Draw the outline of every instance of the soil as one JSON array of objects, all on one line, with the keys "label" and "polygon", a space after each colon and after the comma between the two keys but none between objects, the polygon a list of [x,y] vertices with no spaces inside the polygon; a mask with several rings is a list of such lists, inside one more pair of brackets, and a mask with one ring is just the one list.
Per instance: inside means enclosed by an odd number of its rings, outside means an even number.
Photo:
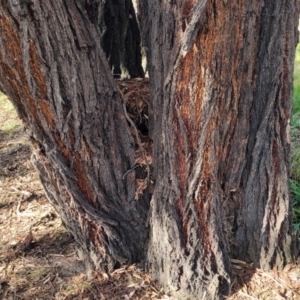
[{"label": "soil", "polygon": [[[31,149],[28,138],[22,128],[21,123],[9,102],[0,94],[0,251],[0,299],[6,300],[25,299],[39,299],[43,300],[58,299],[79,299],[83,300],[92,299],[108,300],[137,299],[176,299],[170,295],[165,294],[156,282],[146,273],[135,266],[127,266],[117,270],[110,274],[98,272],[86,273],[83,265],[77,256],[75,242],[70,234],[64,228],[58,215],[45,196],[37,174],[30,162]],[[257,269],[242,261],[232,260],[234,275],[231,297],[226,298],[231,300],[244,299],[300,299],[300,269],[298,265],[294,264],[287,265],[283,271],[274,270],[267,272]],[[134,107],[128,108],[129,114],[134,114],[134,109],[138,110],[142,129],[147,128],[144,103],[139,103]],[[145,85],[138,86],[136,82],[123,82],[121,88],[125,96],[130,97],[125,87],[134,88],[144,94]],[[140,96],[137,91],[136,97]]]}]

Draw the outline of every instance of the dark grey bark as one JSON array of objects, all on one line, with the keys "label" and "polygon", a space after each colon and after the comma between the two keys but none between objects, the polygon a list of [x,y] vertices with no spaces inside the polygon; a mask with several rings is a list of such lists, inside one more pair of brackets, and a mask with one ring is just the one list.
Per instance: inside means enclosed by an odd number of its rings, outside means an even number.
[{"label": "dark grey bark", "polygon": [[128,78],[144,77],[144,72],[142,66],[141,43],[141,39],[135,12],[132,2],[132,0],[107,0],[103,1],[99,0],[91,0],[86,4],[90,18],[99,31],[101,38],[101,44],[105,53],[114,76],[118,78]]},{"label": "dark grey bark", "polygon": [[146,225],[149,204],[145,201],[134,201],[135,173],[130,171],[124,179],[123,174],[134,166],[133,140],[128,132],[120,97],[101,49],[98,35],[90,20],[95,24],[89,5],[94,1],[64,0],[24,1],[2,0],[0,12],[1,45],[0,50],[0,88],[10,97],[30,134],[34,150],[33,159],[49,198],[80,245],[83,257],[91,266],[109,271],[121,264],[136,262],[144,258],[146,245],[148,269],[159,281],[181,299],[220,299],[230,291],[231,257],[245,260],[265,269],[282,266],[291,260],[291,217],[288,191],[289,121],[291,106],[292,74],[298,19],[296,1],[278,0],[265,3],[259,0],[207,1],[188,0],[162,1],[152,0],[140,1],[141,21],[148,57],[151,88],[150,127],[154,145],[153,155],[156,185],[150,208],[150,240]]},{"label": "dark grey bark", "polygon": [[141,18],[148,54],[148,64],[152,99],[150,125],[154,146],[153,158],[156,187],[151,204],[150,224],[151,228],[148,254],[149,270],[166,288],[174,291],[181,289],[181,297],[192,294],[194,299],[216,299],[230,291],[230,257],[241,259],[265,269],[282,266],[291,261],[292,232],[288,184],[289,138],[289,120],[291,108],[293,62],[297,37],[298,9],[295,1],[278,0],[269,2],[255,1],[159,1],[140,1]]},{"label": "dark grey bark", "polygon": [[99,38],[85,11],[85,2],[72,0],[56,1],[2,1],[0,12],[1,45],[0,50],[0,88],[10,97],[29,132],[33,145],[33,159],[48,197],[61,216],[66,226],[73,234],[80,246],[83,259],[92,267],[110,271],[120,264],[137,262],[143,257],[145,241],[147,237],[145,223],[148,204],[142,201],[135,201],[135,175],[132,171],[123,179],[123,175],[134,166],[134,151],[133,140],[128,130],[119,94],[101,49]]}]

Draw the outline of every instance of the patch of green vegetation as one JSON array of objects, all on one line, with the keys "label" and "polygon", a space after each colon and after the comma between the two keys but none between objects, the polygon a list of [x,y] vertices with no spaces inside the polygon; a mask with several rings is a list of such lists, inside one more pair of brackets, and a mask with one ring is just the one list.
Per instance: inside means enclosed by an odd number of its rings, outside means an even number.
[{"label": "patch of green vegetation", "polygon": [[31,269],[27,275],[28,279],[35,282],[40,280],[44,278],[49,272],[49,268],[41,267],[42,266]]},{"label": "patch of green vegetation", "polygon": [[[74,283],[70,282],[71,283],[65,282],[63,283],[60,295],[57,296],[56,299],[61,300],[68,298],[69,299],[73,299],[78,298],[74,295],[77,295],[83,292],[84,290],[89,289],[90,286],[88,282],[83,280],[82,281]],[[70,296],[75,296],[70,298],[69,298]]]},{"label": "patch of green vegetation", "polygon": [[300,208],[299,204],[300,196],[300,183],[295,180],[291,179],[290,182],[290,187],[291,193],[293,197],[292,203],[293,217],[294,230],[298,233],[300,229]]},{"label": "patch of green vegetation", "polygon": [[300,44],[298,44],[296,51],[295,63],[294,68],[294,85],[293,104],[293,116],[296,115],[299,120],[300,108]]},{"label": "patch of green vegetation", "polygon": [[291,121],[291,134],[292,140],[291,163],[291,170],[290,189],[292,196],[293,222],[295,231],[300,233],[300,45],[299,43],[296,52],[295,62],[294,69],[294,83],[293,106],[293,113]]},{"label": "patch of green vegetation", "polygon": [[291,174],[291,178],[300,182],[300,151],[299,142],[295,141],[294,141],[292,145],[291,162],[290,168]]}]

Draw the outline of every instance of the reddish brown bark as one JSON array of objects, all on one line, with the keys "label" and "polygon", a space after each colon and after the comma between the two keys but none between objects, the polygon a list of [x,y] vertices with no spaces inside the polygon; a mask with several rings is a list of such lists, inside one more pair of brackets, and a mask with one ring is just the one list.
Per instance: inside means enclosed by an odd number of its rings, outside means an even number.
[{"label": "reddish brown bark", "polygon": [[100,40],[93,25],[89,21],[84,2],[69,0],[65,1],[22,1],[1,1],[0,18],[1,46],[0,57],[0,88],[10,97],[27,129],[34,147],[33,161],[38,171],[48,197],[60,214],[67,228],[72,232],[80,246],[83,259],[93,268],[99,268],[109,271],[121,264],[139,261],[143,257],[145,240],[147,236],[145,224],[148,203],[135,201],[135,175],[132,171],[123,179],[123,175],[134,166],[133,141],[128,131],[120,97],[100,47]]},{"label": "reddish brown bark", "polygon": [[123,176],[134,164],[132,140],[128,131],[118,92],[102,53],[96,31],[88,18],[85,1],[11,1],[2,0],[0,12],[1,43],[6,46],[0,48],[0,88],[11,98],[31,137],[34,150],[33,159],[49,198],[78,242],[84,259],[93,267],[109,271],[121,264],[136,262],[142,259],[147,244],[146,261],[151,272],[163,285],[181,299],[220,299],[230,291],[231,257],[245,260],[265,269],[282,266],[291,260],[291,220],[288,190],[288,171],[289,141],[288,124],[291,108],[292,74],[298,19],[296,1],[278,0],[266,3],[256,0],[215,1],[211,0],[140,1],[149,66],[151,86],[151,135],[154,141],[154,177],[156,184],[150,210],[150,240],[148,240],[147,222],[148,204],[144,201],[134,201],[134,171]]},{"label": "reddish brown bark", "polygon": [[291,108],[293,62],[297,35],[296,31],[298,19],[296,1],[274,1],[268,3],[260,1],[163,1],[159,3],[154,1],[139,2],[144,15],[145,38],[149,49],[148,60],[152,98],[152,137],[154,141],[154,162],[156,181],[156,188],[151,204],[151,230],[148,256],[150,270],[169,290],[181,289],[181,297],[191,294],[198,299],[219,299],[220,295],[228,293],[230,284],[230,257],[245,260],[265,269],[282,266],[291,260],[292,232],[288,185],[289,137],[289,120]]}]

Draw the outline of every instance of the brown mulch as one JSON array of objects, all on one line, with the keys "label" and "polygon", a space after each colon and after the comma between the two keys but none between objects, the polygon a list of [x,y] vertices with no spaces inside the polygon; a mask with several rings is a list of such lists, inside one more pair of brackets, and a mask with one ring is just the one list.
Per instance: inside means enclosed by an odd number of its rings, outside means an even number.
[{"label": "brown mulch", "polygon": [[[56,299],[75,300],[100,299],[111,300],[132,299],[139,300],[162,299],[176,299],[165,293],[149,275],[136,266],[127,266],[108,274],[97,272],[86,273],[83,264],[77,257],[75,243],[71,235],[65,230],[57,213],[49,203],[45,196],[37,175],[30,162],[30,148],[28,140],[14,111],[4,109],[0,110],[0,299],[6,300],[25,299],[38,299],[45,300]],[[239,260],[232,260],[234,279],[232,283],[232,295],[226,299],[232,300],[255,299],[300,299],[300,269],[298,265],[288,265],[281,271],[274,270],[265,272]],[[137,126],[145,131],[140,135],[143,145],[150,153],[152,145],[147,139],[148,106],[149,92],[147,80],[127,80],[118,83],[127,103],[127,110]],[[4,123],[10,120],[16,121],[16,126],[10,130],[5,129]],[[136,149],[136,162],[144,166],[145,162]],[[148,161],[152,158],[147,156]]]},{"label": "brown mulch", "polygon": [[232,283],[232,295],[226,299],[232,300],[255,299],[271,299],[277,300],[288,299],[290,300],[295,299],[300,299],[300,269],[298,265],[290,264],[286,265],[284,269],[280,271],[276,270],[275,269],[267,272],[256,268],[242,261],[232,259],[232,263],[234,275],[234,279]]}]

